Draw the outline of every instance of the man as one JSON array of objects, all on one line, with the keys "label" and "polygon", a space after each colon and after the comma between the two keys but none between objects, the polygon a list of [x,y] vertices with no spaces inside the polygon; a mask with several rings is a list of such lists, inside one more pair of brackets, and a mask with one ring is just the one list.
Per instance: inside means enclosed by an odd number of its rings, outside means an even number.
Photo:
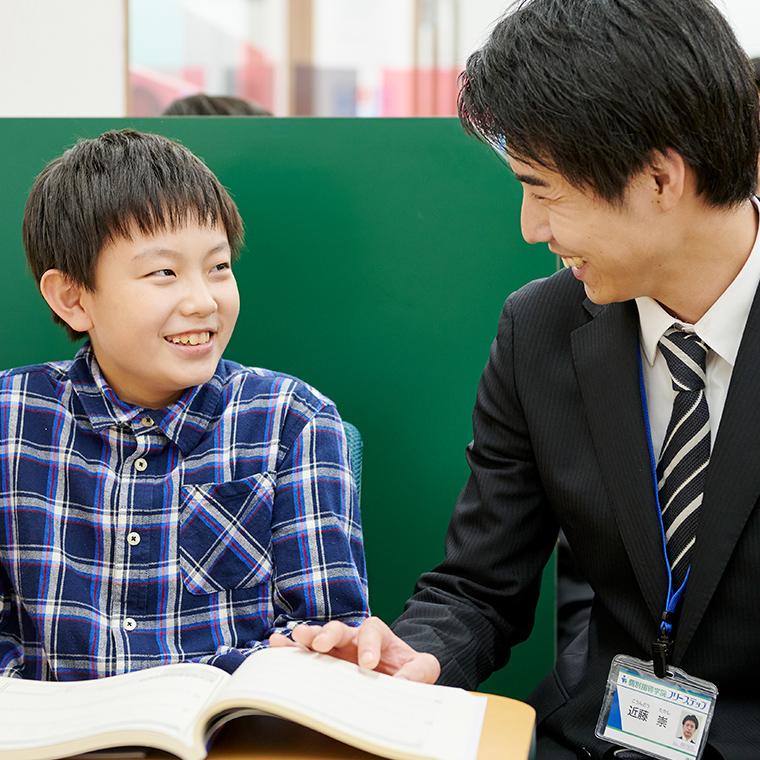
[{"label": "man", "polygon": [[693,715],[686,715],[682,722],[682,728],[681,735],[677,738],[680,740],[687,743],[695,743],[695,739],[694,736],[699,725],[697,717]]},{"label": "man", "polygon": [[758,152],[758,101],[749,64],[724,18],[708,0],[526,0],[502,19],[483,48],[470,57],[462,82],[460,117],[469,131],[506,146],[509,165],[523,187],[522,234],[529,243],[545,243],[571,267],[508,297],[478,392],[467,458],[472,472],[452,516],[443,563],[419,579],[416,591],[392,629],[372,618],[357,631],[337,623],[294,631],[296,641],[410,679],[473,688],[508,659],[510,649],[531,630],[542,570],[561,526],[595,594],[585,653],[563,652],[551,674],[531,698],[538,711],[538,758],[642,757],[594,737],[612,658],[620,653],[652,661],[653,642],[662,644],[668,663],[715,684],[720,691],[704,758],[756,759],[760,742],[755,674],[760,670],[760,606],[755,602],[760,564],[760,414],[756,369],[760,364],[760,303],[754,303],[760,272],[754,193]]}]

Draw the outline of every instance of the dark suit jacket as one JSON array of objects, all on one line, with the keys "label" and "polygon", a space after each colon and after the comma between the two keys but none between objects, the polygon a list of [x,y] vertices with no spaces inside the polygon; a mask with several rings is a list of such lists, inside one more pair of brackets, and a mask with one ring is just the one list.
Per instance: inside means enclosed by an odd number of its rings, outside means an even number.
[{"label": "dark suit jacket", "polygon": [[[554,547],[559,525],[564,529],[581,569],[596,591],[586,650],[580,661],[568,650],[534,696],[539,718],[538,733],[557,745],[581,750],[581,756],[600,757],[611,746],[593,737],[611,659],[620,652],[648,660],[666,598],[666,574],[650,471],[638,379],[638,316],[634,302],[597,306],[586,300],[582,285],[567,270],[523,288],[508,298],[479,388],[473,417],[474,439],[467,452],[472,473],[456,505],[448,533],[445,561],[418,581],[417,590],[393,628],[416,648],[434,653],[443,664],[441,683],[472,688],[507,660],[511,647],[526,638],[532,626],[541,572]],[[760,341],[760,306],[756,298],[746,327],[710,463],[689,582],[682,605],[672,662],[695,676],[715,682],[720,691],[709,740],[728,760],[760,758],[760,537]]]}]

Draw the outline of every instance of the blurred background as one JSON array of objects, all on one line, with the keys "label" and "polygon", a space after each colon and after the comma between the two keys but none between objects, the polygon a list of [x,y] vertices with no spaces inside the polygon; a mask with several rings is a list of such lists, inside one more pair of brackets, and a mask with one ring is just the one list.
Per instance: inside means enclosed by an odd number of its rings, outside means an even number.
[{"label": "blurred background", "polygon": [[[1,0],[0,17],[0,116],[157,116],[175,99],[201,92],[239,97],[253,102],[277,116],[378,117],[454,116],[458,76],[469,53],[479,46],[510,0],[201,0]],[[760,2],[756,0],[718,0],[750,55],[760,55]]]}]

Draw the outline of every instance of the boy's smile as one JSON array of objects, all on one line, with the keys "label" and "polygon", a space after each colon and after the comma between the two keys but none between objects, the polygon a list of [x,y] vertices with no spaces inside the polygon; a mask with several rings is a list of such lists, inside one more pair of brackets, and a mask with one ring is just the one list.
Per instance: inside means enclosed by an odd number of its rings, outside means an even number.
[{"label": "boy's smile", "polygon": [[174,402],[186,388],[207,382],[213,374],[232,333],[239,311],[239,295],[231,267],[231,252],[224,229],[220,226],[204,227],[193,221],[173,231],[145,234],[134,231],[131,239],[120,238],[104,247],[96,265],[94,291],[82,290],[80,304],[89,324],[87,330],[103,374],[121,400],[150,408],[159,408]]},{"label": "boy's smile", "polygon": [[182,335],[168,336],[164,339],[175,345],[196,346],[208,345],[212,338],[213,334],[211,331],[204,330],[204,331],[186,333]]}]

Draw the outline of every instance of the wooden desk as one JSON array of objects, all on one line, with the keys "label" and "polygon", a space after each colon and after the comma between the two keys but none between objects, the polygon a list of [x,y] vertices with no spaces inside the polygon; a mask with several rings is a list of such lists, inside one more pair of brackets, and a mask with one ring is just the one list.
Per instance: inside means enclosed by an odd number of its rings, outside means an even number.
[{"label": "wooden desk", "polygon": [[[208,756],[208,760],[377,760],[377,756],[359,750],[292,723],[274,718],[258,716],[240,718],[233,721],[220,732]],[[478,756],[478,760],[527,760],[532,757],[534,733],[535,711],[526,704],[500,696],[485,695],[488,701]],[[149,753],[148,760],[163,760],[168,757],[162,753]]]}]

